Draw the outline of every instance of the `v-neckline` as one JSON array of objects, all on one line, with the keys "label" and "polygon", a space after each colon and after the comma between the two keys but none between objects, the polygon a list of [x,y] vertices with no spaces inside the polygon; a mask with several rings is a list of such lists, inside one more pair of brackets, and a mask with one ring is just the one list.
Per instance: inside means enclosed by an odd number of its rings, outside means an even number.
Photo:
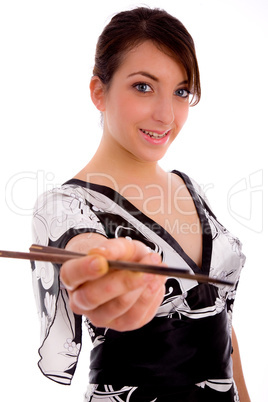
[{"label": "v-neckline", "polygon": [[184,250],[179,243],[165,228],[148,216],[118,192],[109,186],[88,182],[75,178],[71,179],[64,183],[64,185],[71,184],[75,184],[85,188],[90,189],[106,196],[119,206],[123,207],[126,211],[148,227],[152,226],[157,229],[157,234],[168,243],[184,260],[191,269],[195,272],[207,275],[209,274],[212,252],[212,235],[210,226],[200,199],[189,177],[185,174],[174,169],[171,173],[178,175],[184,182],[193,200],[200,222],[202,230],[202,260],[201,269],[195,262]]},{"label": "v-neckline", "polygon": [[207,275],[209,274],[212,254],[212,234],[210,225],[207,217],[204,211],[204,207],[202,204],[200,197],[197,192],[192,182],[189,177],[185,174],[174,169],[171,173],[177,174],[184,182],[192,198],[200,221],[202,232],[202,261],[201,268],[193,261],[189,255],[185,253],[183,249],[181,248],[184,253],[191,262],[190,266],[195,272],[202,273]]}]

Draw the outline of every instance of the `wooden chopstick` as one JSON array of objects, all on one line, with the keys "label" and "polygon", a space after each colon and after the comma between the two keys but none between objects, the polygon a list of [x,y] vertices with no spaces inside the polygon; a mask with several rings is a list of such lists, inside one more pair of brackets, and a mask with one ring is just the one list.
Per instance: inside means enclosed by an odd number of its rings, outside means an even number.
[{"label": "wooden chopstick", "polygon": [[51,254],[65,255],[74,256],[79,256],[77,257],[85,256],[85,254],[68,250],[50,246],[44,246],[37,244],[32,244],[29,249],[32,252],[39,252]]},{"label": "wooden chopstick", "polygon": [[[125,269],[138,272],[143,272],[172,277],[175,277],[193,280],[200,282],[218,284],[223,285],[232,286],[235,284],[230,281],[214,278],[208,276],[203,274],[191,274],[187,268],[164,267],[155,265],[135,263],[136,262],[122,261],[118,261],[108,260],[109,267],[116,269]],[[62,264],[71,259],[84,257],[86,254],[78,253],[63,249],[47,246],[42,246],[34,244],[30,247],[30,252],[20,252],[0,250],[0,257],[20,259],[25,259],[35,261],[46,261],[58,264]]]}]

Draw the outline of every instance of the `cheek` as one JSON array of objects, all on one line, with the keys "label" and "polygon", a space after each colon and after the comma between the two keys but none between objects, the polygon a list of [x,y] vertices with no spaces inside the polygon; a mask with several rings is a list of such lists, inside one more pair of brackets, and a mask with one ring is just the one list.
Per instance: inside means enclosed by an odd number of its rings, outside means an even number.
[{"label": "cheek", "polygon": [[187,121],[189,113],[189,105],[186,106],[188,107],[186,107],[183,115],[184,123],[183,124]]},{"label": "cheek", "polygon": [[186,122],[188,117],[189,111],[189,105],[188,103],[184,105],[183,104],[183,108],[182,106],[177,110],[176,117],[176,121],[179,129],[181,129]]},{"label": "cheek", "polygon": [[113,116],[121,121],[121,122],[125,121],[130,121],[134,117],[137,112],[137,105],[132,100],[129,96],[125,95],[126,96],[118,96],[116,100],[116,101],[113,102],[112,111]]},{"label": "cheek", "polygon": [[149,111],[149,108],[146,102],[142,102],[141,100],[136,98],[132,96],[126,96],[120,100],[119,108],[119,112],[121,115],[123,119],[127,119],[131,122],[137,122],[147,115]]}]

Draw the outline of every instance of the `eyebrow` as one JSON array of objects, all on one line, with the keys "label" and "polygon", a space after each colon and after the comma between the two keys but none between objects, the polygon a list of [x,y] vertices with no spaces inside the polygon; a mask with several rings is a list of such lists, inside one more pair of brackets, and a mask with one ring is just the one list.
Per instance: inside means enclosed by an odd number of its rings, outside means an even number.
[{"label": "eyebrow", "polygon": [[151,74],[144,71],[137,71],[139,72],[135,72],[129,75],[128,74],[128,78],[136,75],[142,75],[153,80],[157,82],[159,81],[158,78]]},{"label": "eyebrow", "polygon": [[[127,78],[129,78],[136,75],[141,75],[151,79],[156,82],[159,82],[159,79],[155,76],[147,72],[143,71],[140,71],[136,72],[129,74]],[[188,84],[188,80],[187,79],[183,81],[178,84],[179,85],[181,85]]]}]

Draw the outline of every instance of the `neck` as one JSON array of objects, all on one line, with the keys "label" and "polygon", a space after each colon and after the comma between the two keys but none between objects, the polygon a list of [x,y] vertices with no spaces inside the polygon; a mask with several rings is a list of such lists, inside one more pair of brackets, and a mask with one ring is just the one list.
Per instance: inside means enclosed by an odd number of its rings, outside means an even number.
[{"label": "neck", "polygon": [[153,181],[151,180],[164,175],[165,173],[161,167],[159,166],[157,161],[142,161],[138,160],[132,155],[125,150],[120,148],[112,143],[108,144],[106,139],[103,138],[94,156],[88,164],[76,177],[85,179],[91,177],[92,180],[105,182],[106,180],[113,181],[118,185],[127,183],[138,184],[147,183]]}]

